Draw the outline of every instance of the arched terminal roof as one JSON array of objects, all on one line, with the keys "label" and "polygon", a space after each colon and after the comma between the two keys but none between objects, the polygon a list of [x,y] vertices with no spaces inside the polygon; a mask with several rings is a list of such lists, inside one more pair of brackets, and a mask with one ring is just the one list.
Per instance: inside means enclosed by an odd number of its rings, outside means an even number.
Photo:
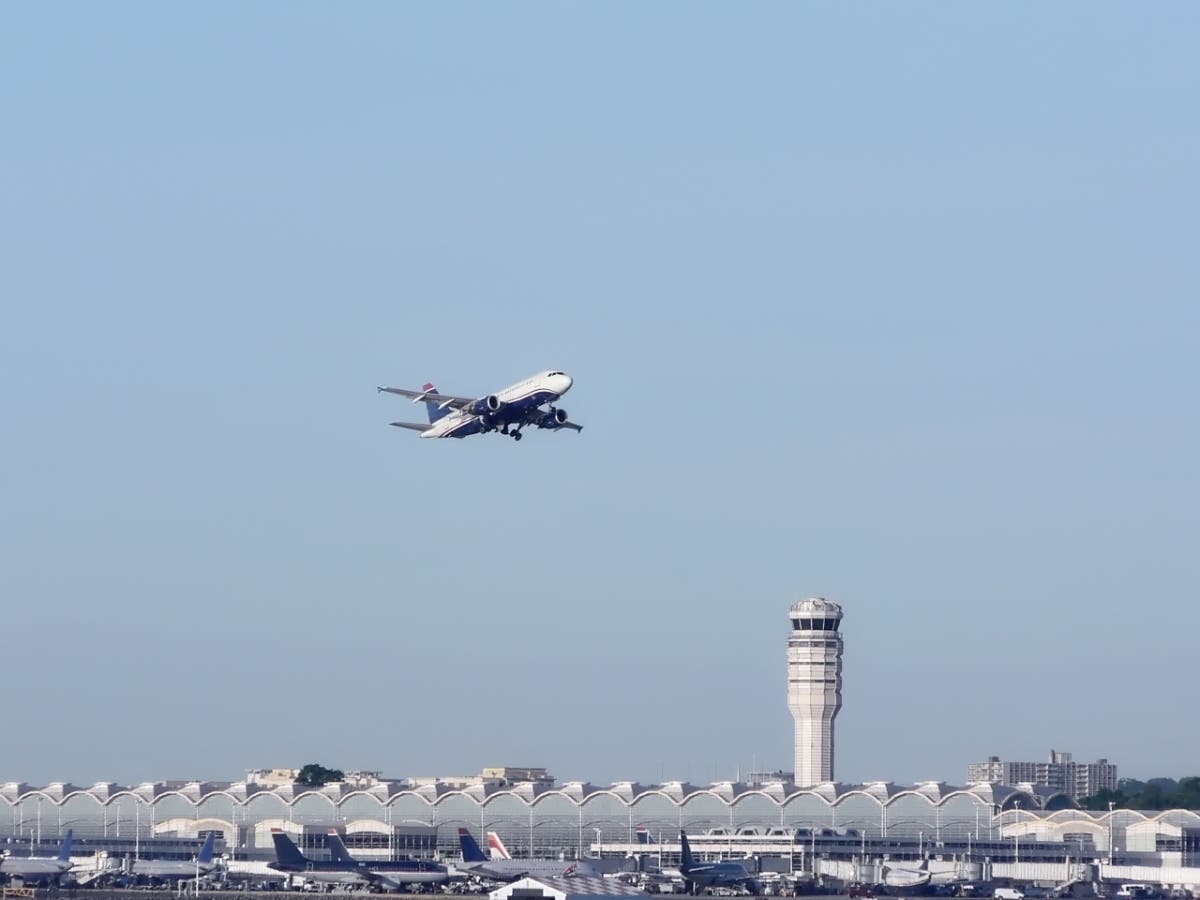
[{"label": "arched terminal roof", "polygon": [[[17,781],[0,785],[0,805],[14,806],[39,798],[43,802],[60,805],[80,796],[91,798],[100,806],[131,798],[151,807],[170,798],[197,807],[219,796],[236,806],[251,807],[266,797],[276,800],[275,809],[296,807],[313,798],[325,801],[333,810],[347,803],[376,803],[381,811],[400,802],[418,800],[433,808],[452,798],[462,798],[481,808],[500,798],[516,800],[527,807],[536,807],[539,798],[560,797],[577,806],[604,793],[629,807],[654,794],[681,808],[691,799],[703,795],[715,798],[726,806],[736,806],[741,798],[751,795],[779,807],[807,795],[832,807],[851,795],[868,797],[884,808],[903,795],[918,794],[936,805],[965,794],[998,811],[1045,812],[1059,810],[1076,814],[1067,795],[1044,788],[983,783],[956,787],[934,780],[906,786],[880,780],[859,785],[831,782],[802,787],[780,780],[760,784],[725,780],[703,786],[681,781],[667,781],[657,785],[626,781],[603,785],[573,781],[556,786],[537,781],[507,785],[488,783],[454,787],[441,783],[406,787],[394,782],[368,788],[352,788],[341,783],[314,789],[300,785],[262,786],[249,782],[146,782],[129,788],[105,781],[85,789],[60,781],[38,788]],[[1141,821],[1143,815],[1119,809],[1113,813]]]}]

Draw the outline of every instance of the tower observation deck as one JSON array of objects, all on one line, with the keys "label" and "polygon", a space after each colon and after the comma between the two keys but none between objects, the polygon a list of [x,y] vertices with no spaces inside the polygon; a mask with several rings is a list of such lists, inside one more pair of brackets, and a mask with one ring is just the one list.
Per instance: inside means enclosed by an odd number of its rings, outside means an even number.
[{"label": "tower observation deck", "polygon": [[843,611],[838,604],[821,598],[809,598],[792,604],[789,611],[791,626],[787,652],[788,668],[788,705],[794,720],[795,783],[801,787],[832,781],[834,776],[834,720],[841,707],[841,685],[842,636],[839,631]]}]

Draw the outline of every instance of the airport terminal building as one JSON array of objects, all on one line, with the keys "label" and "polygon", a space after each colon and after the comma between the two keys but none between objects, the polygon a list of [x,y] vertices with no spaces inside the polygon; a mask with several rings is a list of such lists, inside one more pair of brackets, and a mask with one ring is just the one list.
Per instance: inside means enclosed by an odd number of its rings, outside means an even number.
[{"label": "airport terminal building", "polygon": [[[150,782],[128,787],[106,782],[84,787],[59,782],[40,787],[12,782],[0,785],[0,833],[11,842],[37,845],[48,851],[70,827],[79,841],[101,843],[193,839],[208,831],[217,831],[228,853],[254,854],[270,850],[270,828],[281,828],[301,837],[335,827],[365,856],[457,855],[457,828],[498,832],[514,854],[573,858],[635,847],[639,827],[664,843],[677,837],[680,827],[698,835],[849,835],[863,843],[886,840],[918,841],[929,844],[1010,840],[1019,831],[1029,840],[1069,840],[1102,853],[1111,830],[1107,816],[1077,810],[1070,796],[1033,785],[1010,786],[984,782],[956,788],[936,781],[904,787],[885,782],[856,785],[830,783],[801,787],[786,782],[689,784],[680,782],[646,785],[630,782],[601,785],[578,782],[558,784],[548,777],[522,782],[479,776],[467,779],[349,780],[314,789],[295,784],[240,782]],[[1115,833],[1123,833],[1127,823],[1123,818]]]},{"label": "airport terminal building", "polygon": [[[498,833],[515,857],[627,859],[654,844],[659,855],[677,854],[679,830],[685,829],[705,856],[756,857],[766,865],[794,871],[798,857],[815,876],[818,861],[918,859],[1021,866],[1055,865],[1050,880],[1073,861],[1107,866],[1200,867],[1200,814],[1181,810],[1153,814],[1118,809],[1099,813],[1077,809],[1078,773],[1050,784],[999,782],[990,768],[962,787],[941,782],[844,784],[834,779],[834,723],[842,702],[842,608],[822,598],[809,598],[790,605],[787,650],[787,701],[795,722],[795,771],[701,785],[671,780],[660,784],[557,782],[545,769],[496,767],[475,775],[385,779],[375,772],[348,773],[339,781],[316,788],[296,783],[297,769],[255,770],[240,781],[147,782],[126,787],[109,781],[81,787],[61,781],[38,787],[16,781],[0,784],[0,837],[16,854],[50,855],[69,829],[81,853],[191,856],[201,835],[216,832],[219,852],[232,859],[270,859],[272,828],[287,831],[315,858],[322,858],[327,830],[336,828],[353,854],[365,860],[459,855],[458,830]],[[1098,773],[1115,780],[1115,765]]]}]

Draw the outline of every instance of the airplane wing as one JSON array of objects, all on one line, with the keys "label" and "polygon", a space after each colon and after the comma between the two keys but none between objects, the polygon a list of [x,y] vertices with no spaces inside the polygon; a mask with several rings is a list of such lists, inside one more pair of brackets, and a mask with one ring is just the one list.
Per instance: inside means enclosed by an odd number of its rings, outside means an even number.
[{"label": "airplane wing", "polygon": [[378,392],[385,392],[407,397],[415,402],[427,400],[436,401],[440,406],[449,408],[460,409],[476,402],[479,398],[471,398],[449,395],[433,391],[417,391],[392,387],[377,387]]},{"label": "airplane wing", "polygon": [[[541,428],[546,428],[549,426],[541,424],[548,412],[540,407],[536,407],[527,410],[521,422],[525,425],[535,426]],[[579,432],[583,431],[583,426],[568,420],[562,421],[555,425],[553,430],[558,430],[567,429]]]},{"label": "airplane wing", "polygon": [[429,423],[393,422],[389,425],[397,427],[424,432],[433,426]]}]

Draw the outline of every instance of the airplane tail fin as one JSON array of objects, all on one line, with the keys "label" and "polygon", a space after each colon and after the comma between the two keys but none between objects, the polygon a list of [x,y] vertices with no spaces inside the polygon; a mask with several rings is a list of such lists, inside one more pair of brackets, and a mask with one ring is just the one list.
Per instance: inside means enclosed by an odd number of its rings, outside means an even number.
[{"label": "airplane tail fin", "polygon": [[303,866],[307,865],[307,858],[284,832],[280,829],[272,829],[271,834],[274,845],[277,862],[281,864]]},{"label": "airplane tail fin", "polygon": [[326,842],[332,857],[335,861],[353,866],[357,865],[357,861],[352,858],[336,829],[330,828],[327,833]]},{"label": "airplane tail fin", "polygon": [[56,859],[61,862],[69,862],[73,840],[73,829],[69,828],[65,836],[61,845]]},{"label": "airplane tail fin", "polygon": [[465,828],[459,828],[458,833],[464,862],[485,862],[487,858],[469,831]]},{"label": "airplane tail fin", "polygon": [[511,855],[496,832],[487,832],[487,837],[490,854],[493,859],[511,859]]},{"label": "airplane tail fin", "polygon": [[451,409],[441,407],[441,396],[432,383],[427,383],[422,387],[422,391],[430,398],[423,401],[427,409],[430,424],[432,424],[450,413]]},{"label": "airplane tail fin", "polygon": [[215,832],[209,831],[201,848],[198,855],[197,860],[200,864],[207,864],[211,862],[214,854]]},{"label": "airplane tail fin", "polygon": [[681,862],[680,869],[683,874],[685,874],[694,867],[694,861],[686,833],[681,829],[680,833],[681,851]]}]

